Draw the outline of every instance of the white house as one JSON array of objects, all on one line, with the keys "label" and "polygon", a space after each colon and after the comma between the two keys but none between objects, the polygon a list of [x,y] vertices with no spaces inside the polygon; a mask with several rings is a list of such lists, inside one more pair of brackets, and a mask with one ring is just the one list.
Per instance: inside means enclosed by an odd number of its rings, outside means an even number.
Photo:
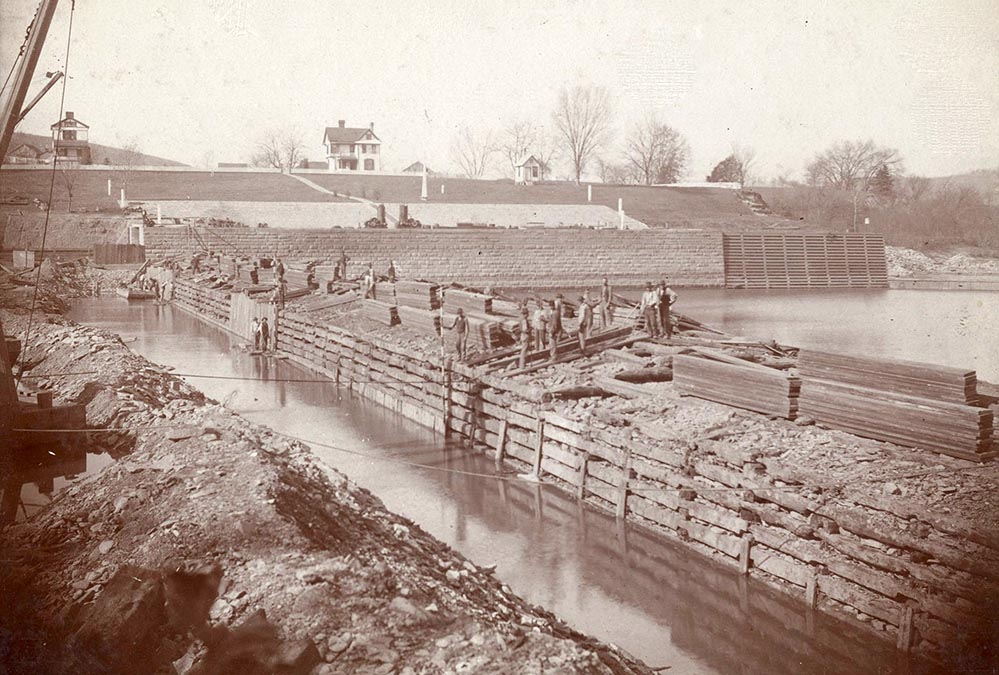
[{"label": "white house", "polygon": [[372,122],[368,128],[345,127],[345,120],[338,120],[338,127],[326,127],[323,143],[326,149],[329,171],[340,172],[367,171],[381,171],[380,149],[381,141],[374,133]]},{"label": "white house", "polygon": [[532,155],[527,158],[515,166],[515,184],[530,184],[544,180],[544,165],[535,157]]},{"label": "white house", "polygon": [[58,122],[50,126],[53,136],[56,162],[60,163],[91,164],[91,150],[88,140],[89,126],[77,119],[73,112],[66,112],[64,118]]}]

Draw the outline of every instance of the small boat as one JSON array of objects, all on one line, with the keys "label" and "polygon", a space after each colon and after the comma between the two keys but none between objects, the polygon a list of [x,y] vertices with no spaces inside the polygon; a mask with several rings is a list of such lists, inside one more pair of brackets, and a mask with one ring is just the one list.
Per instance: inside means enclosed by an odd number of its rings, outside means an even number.
[{"label": "small boat", "polygon": [[119,296],[128,300],[142,300],[155,299],[156,295],[154,292],[130,287],[125,288],[120,288],[116,289],[116,294]]}]

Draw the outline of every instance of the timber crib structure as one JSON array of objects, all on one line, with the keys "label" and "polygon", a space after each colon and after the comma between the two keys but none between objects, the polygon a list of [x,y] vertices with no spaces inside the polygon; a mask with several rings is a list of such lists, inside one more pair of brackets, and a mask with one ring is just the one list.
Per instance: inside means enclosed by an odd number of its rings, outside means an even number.
[{"label": "timber crib structure", "polygon": [[[994,603],[999,602],[999,541],[989,533],[952,527],[945,519],[909,512],[873,489],[863,497],[805,489],[802,477],[779,460],[716,441],[633,440],[630,431],[592,428],[553,412],[538,391],[459,364],[452,365],[384,340],[362,335],[284,309],[274,314],[278,324],[276,347],[281,354],[356,393],[439,433],[460,435],[472,449],[488,453],[497,461],[560,487],[567,495],[671,538],[804,601],[808,608],[831,612],[892,639],[900,650],[932,655],[983,647],[979,642],[994,631]],[[175,305],[245,337],[245,329],[229,323],[235,296],[178,278],[174,295]]]}]

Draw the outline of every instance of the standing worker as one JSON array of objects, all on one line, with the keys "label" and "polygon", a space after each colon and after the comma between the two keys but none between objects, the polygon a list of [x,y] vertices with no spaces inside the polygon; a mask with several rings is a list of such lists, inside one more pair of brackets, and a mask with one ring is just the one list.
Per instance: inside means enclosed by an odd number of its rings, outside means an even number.
[{"label": "standing worker", "polygon": [[261,320],[260,329],[260,346],[262,351],[267,352],[269,347],[270,329],[267,318],[265,317]]},{"label": "standing worker", "polygon": [[344,249],[342,246],[340,255],[334,270],[333,279],[334,281],[341,280],[346,280],[347,269],[347,265],[349,258],[346,254]]},{"label": "standing worker", "polygon": [[593,311],[592,307],[589,303],[588,299],[585,295],[580,297],[580,302],[578,310],[578,314],[579,322],[577,334],[580,349],[583,355],[586,356],[586,342],[589,337],[592,328],[593,318]]},{"label": "standing worker", "polygon": [[647,283],[645,292],[642,295],[639,310],[639,318],[644,317],[645,321],[645,328],[652,338],[658,337],[659,332],[658,327],[659,318],[658,299],[658,294],[652,283]]},{"label": "standing worker", "polygon": [[537,306],[535,310],[532,319],[535,345],[535,349],[539,351],[545,349],[546,345],[547,331],[547,319],[545,310],[541,300],[536,301]]},{"label": "standing worker", "polygon": [[463,311],[463,309],[459,308],[454,321],[451,327],[455,332],[456,340],[455,344],[458,360],[463,361],[466,355],[467,347],[468,323]]},{"label": "standing worker", "polygon": [[613,316],[611,304],[612,300],[612,291],[607,277],[603,277],[602,284],[600,291],[599,301],[601,322],[601,327],[605,329],[609,327],[613,322]]},{"label": "standing worker", "polygon": [[659,299],[659,306],[660,324],[667,337],[672,337],[673,333],[673,329],[671,317],[671,306],[676,302],[678,295],[668,285],[665,278],[661,280],[658,291]]},{"label": "standing worker", "polygon": [[554,327],[554,335],[557,337],[561,336],[564,332],[562,320],[564,313],[564,299],[562,294],[558,292],[552,306]]},{"label": "standing worker", "polygon": [[281,259],[277,258],[276,272],[278,279],[283,279],[285,271],[285,267]]},{"label": "standing worker", "polygon": [[260,321],[258,317],[254,317],[251,324],[251,332],[253,339],[253,351],[260,351]]},{"label": "standing worker", "polygon": [[562,329],[561,324],[561,320],[558,314],[556,301],[550,301],[547,315],[549,318],[547,323],[548,331],[549,353],[550,359],[554,360],[557,356],[558,340],[560,333]]},{"label": "standing worker", "polygon": [[529,316],[529,311],[525,302],[520,309],[520,324],[519,343],[520,347],[519,362],[519,368],[523,369],[526,364],[526,357],[532,341],[531,328],[531,322]]},{"label": "standing worker", "polygon": [[395,283],[399,272],[398,271],[395,260],[390,260],[390,262],[387,273],[388,278],[389,282]]}]

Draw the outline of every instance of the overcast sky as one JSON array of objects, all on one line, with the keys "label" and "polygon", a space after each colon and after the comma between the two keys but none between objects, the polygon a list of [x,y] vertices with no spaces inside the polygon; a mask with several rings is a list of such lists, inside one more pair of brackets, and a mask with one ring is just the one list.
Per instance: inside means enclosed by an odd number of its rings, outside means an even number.
[{"label": "overcast sky", "polygon": [[[305,136],[310,159],[322,159],[322,128],[344,118],[350,127],[373,123],[383,143],[385,169],[396,170],[422,158],[433,168],[448,169],[448,148],[457,126],[501,130],[511,119],[524,118],[547,124],[559,88],[580,83],[607,86],[614,102],[615,140],[604,155],[616,159],[627,128],[651,110],[687,136],[693,152],[688,179],[699,180],[738,143],[756,148],[758,175],[799,177],[809,157],[838,139],[870,139],[900,149],[910,173],[941,175],[999,166],[999,0],[842,0],[838,2],[511,2],[459,2],[288,0],[78,0],[74,22],[65,107],[91,126],[91,141],[115,146],[134,140],[142,151],[195,165],[218,161],[246,161],[262,129],[295,127]],[[0,0],[0,66],[6,75],[38,0]],[[70,1],[62,0],[35,76],[64,67]],[[58,115],[58,87],[24,121],[18,130],[45,134]]]}]

